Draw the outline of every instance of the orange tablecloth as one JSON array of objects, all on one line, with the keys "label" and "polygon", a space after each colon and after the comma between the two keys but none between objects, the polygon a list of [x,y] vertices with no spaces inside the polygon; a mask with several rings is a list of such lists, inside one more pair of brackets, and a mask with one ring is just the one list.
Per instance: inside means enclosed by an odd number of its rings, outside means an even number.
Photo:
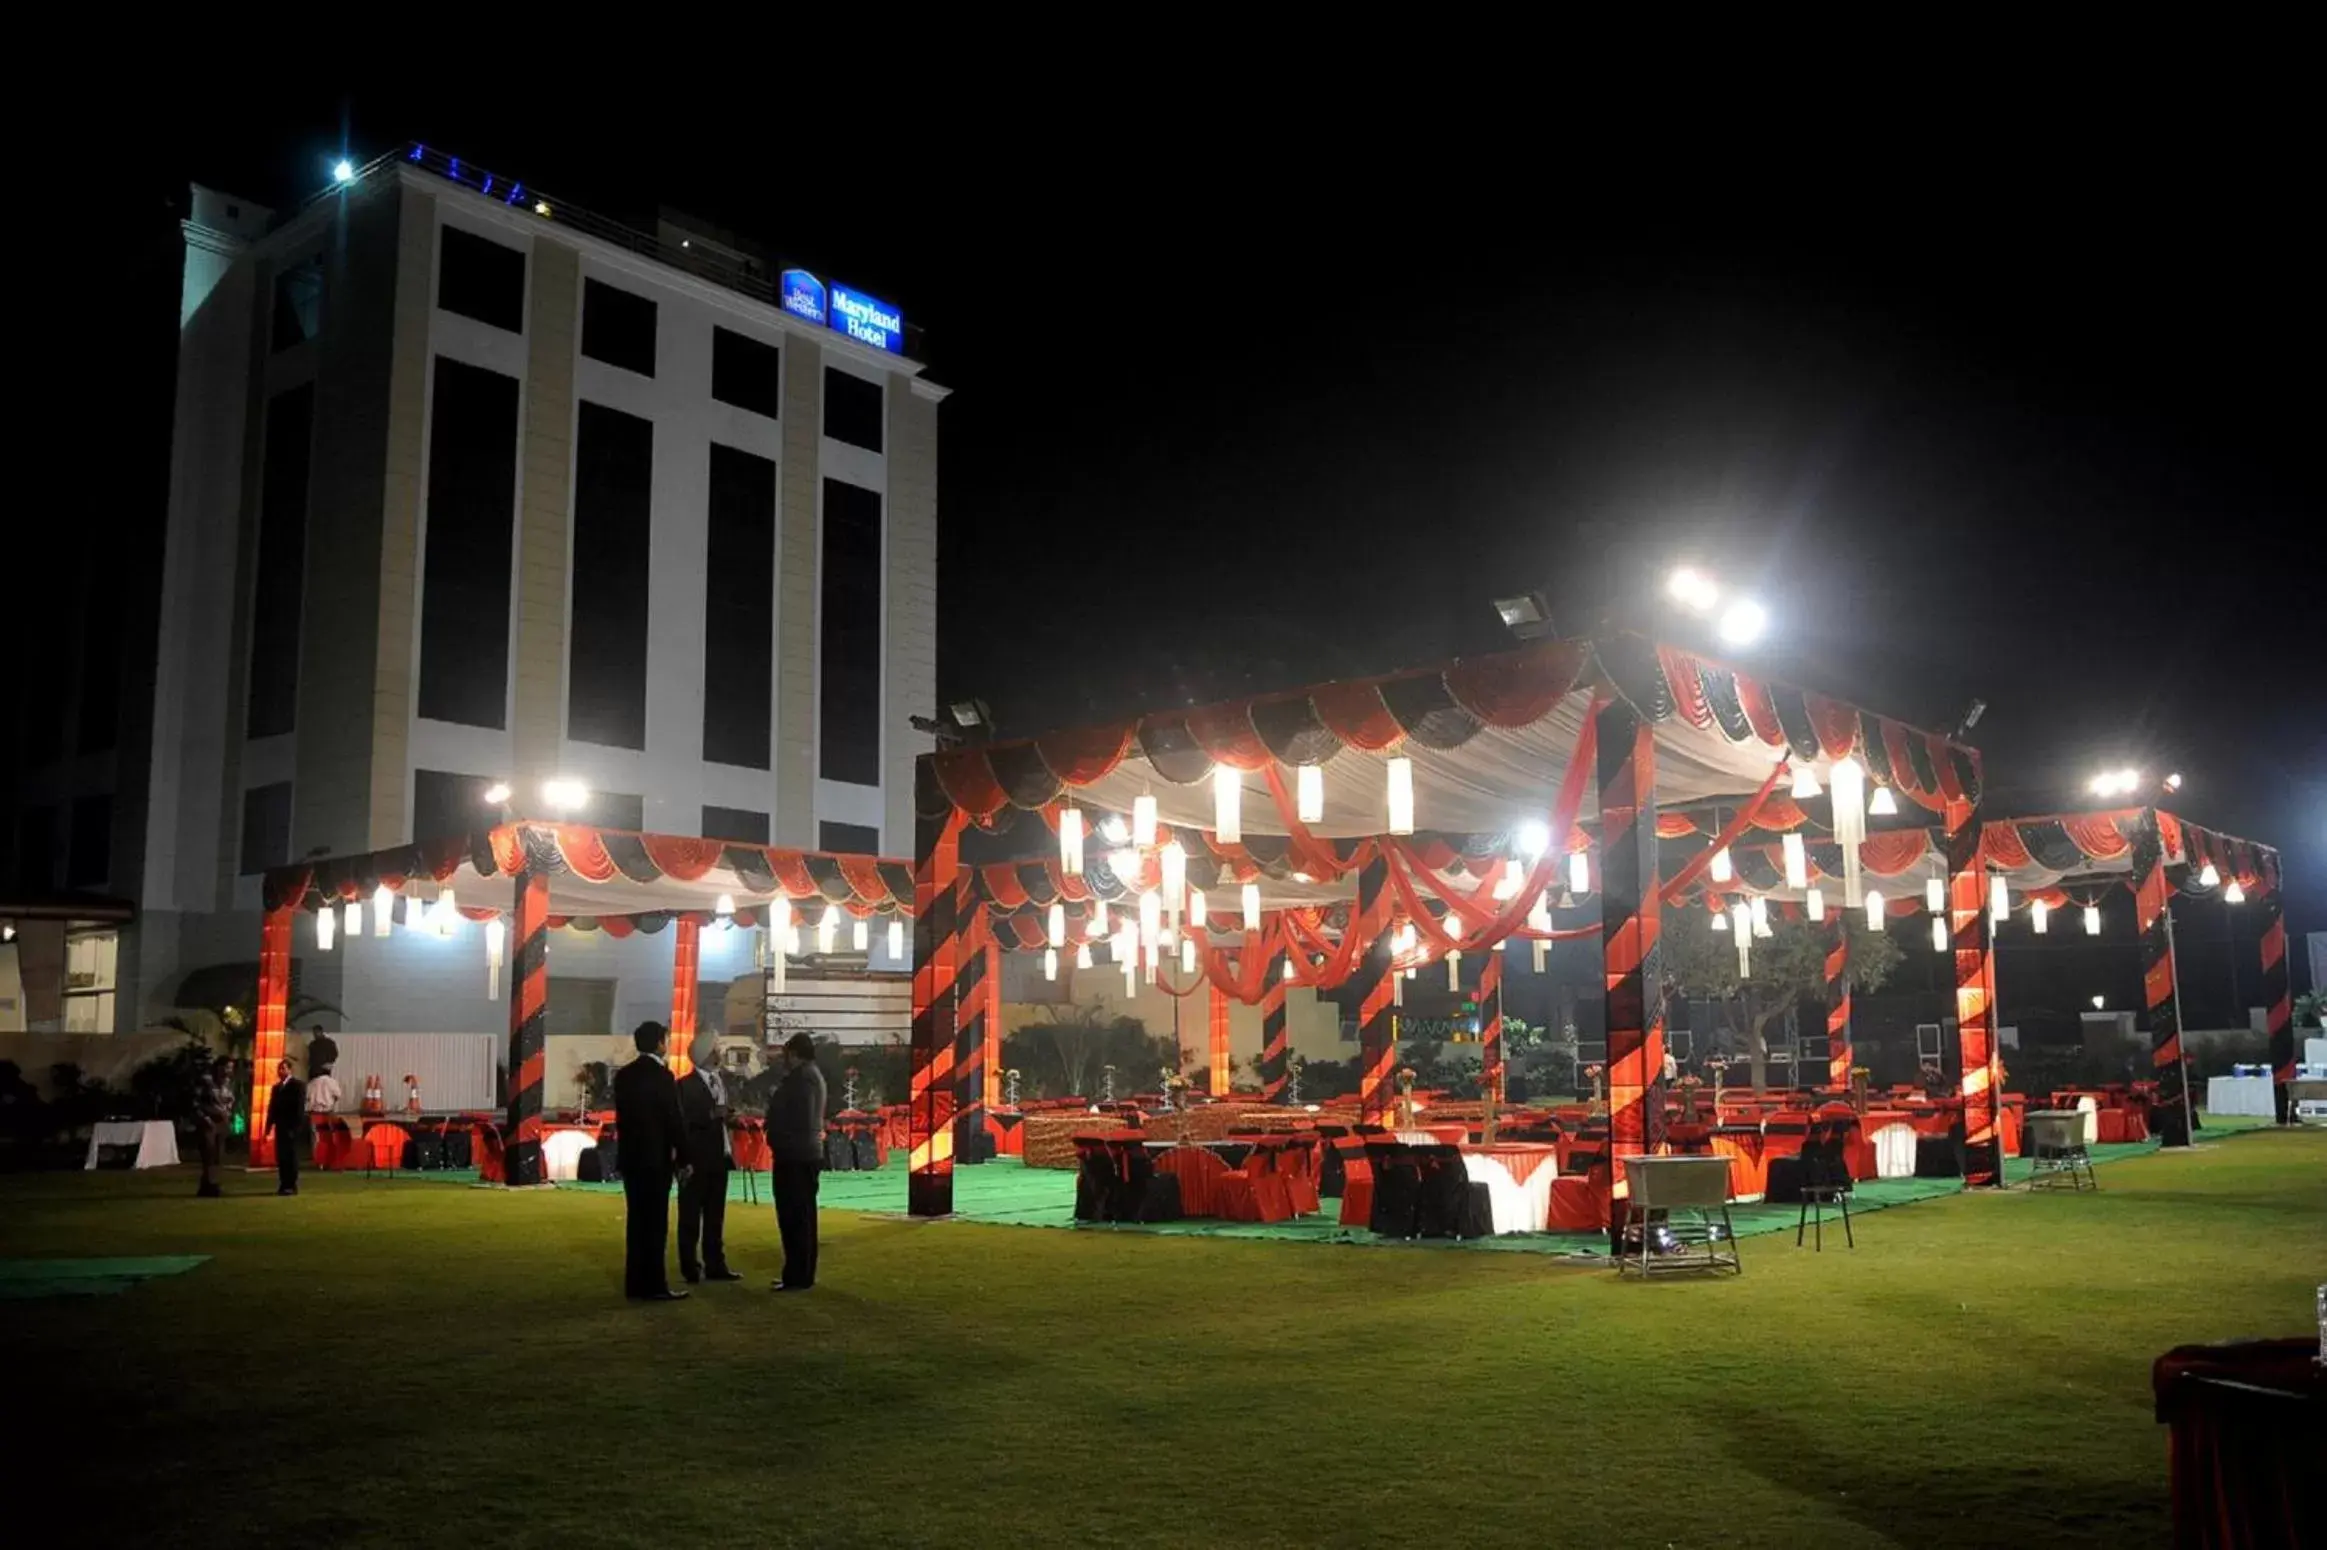
[{"label": "orange tablecloth", "polygon": [[1460,1148],[1464,1153],[1494,1158],[1507,1169],[1516,1183],[1525,1184],[1538,1168],[1557,1165],[1557,1146],[1547,1143],[1499,1142],[1494,1144],[1465,1144]]},{"label": "orange tablecloth", "polygon": [[1734,1198],[1758,1197],[1766,1193],[1767,1163],[1763,1137],[1757,1128],[1746,1126],[1723,1126],[1715,1129],[1711,1141],[1713,1153],[1728,1157],[1730,1166],[1729,1193]]}]

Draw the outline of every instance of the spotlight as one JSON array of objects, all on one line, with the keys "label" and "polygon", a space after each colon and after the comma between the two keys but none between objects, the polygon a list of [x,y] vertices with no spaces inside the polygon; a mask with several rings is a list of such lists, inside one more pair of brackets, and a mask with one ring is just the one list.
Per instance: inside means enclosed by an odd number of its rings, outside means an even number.
[{"label": "spotlight", "polygon": [[1538,638],[1555,634],[1555,627],[1548,601],[1540,590],[1524,594],[1494,599],[1494,606],[1502,623],[1515,637],[1524,640]]},{"label": "spotlight", "polygon": [[543,801],[551,808],[559,812],[574,812],[586,806],[590,797],[589,789],[580,781],[567,777],[559,777],[544,781],[542,788]]},{"label": "spotlight", "polygon": [[1721,640],[1734,645],[1750,644],[1761,637],[1767,627],[1767,613],[1759,604],[1746,598],[1732,603],[1721,614],[1717,627]]},{"label": "spotlight", "polygon": [[1683,566],[1675,569],[1667,579],[1667,592],[1678,604],[1700,615],[1709,613],[1719,600],[1720,590],[1714,581],[1691,567]]},{"label": "spotlight", "polygon": [[505,782],[495,782],[484,791],[482,799],[485,804],[495,806],[506,804],[510,799],[512,794],[511,787]]},{"label": "spotlight", "polygon": [[352,182],[355,176],[355,168],[350,160],[343,158],[336,162],[332,169],[332,176],[335,183],[343,185]]},{"label": "spotlight", "polygon": [[2166,790],[2178,792],[2183,782],[2183,776],[2178,772],[2168,773],[2163,783]]},{"label": "spotlight", "polygon": [[1517,848],[1521,856],[1529,860],[1539,858],[1548,847],[1550,838],[1547,824],[1541,820],[1529,819],[1519,825],[1516,837]]},{"label": "spotlight", "polygon": [[2090,998],[2091,1004],[2096,1010],[2103,1009],[2105,1002],[2105,997],[2099,994],[2095,994]]}]

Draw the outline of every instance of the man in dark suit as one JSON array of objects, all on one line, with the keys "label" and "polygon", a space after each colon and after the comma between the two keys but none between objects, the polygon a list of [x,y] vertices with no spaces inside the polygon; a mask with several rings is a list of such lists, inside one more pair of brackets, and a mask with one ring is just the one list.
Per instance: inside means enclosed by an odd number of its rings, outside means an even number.
[{"label": "man in dark suit", "polygon": [[824,1162],[827,1085],[815,1062],[814,1040],[805,1032],[794,1034],[783,1047],[780,1059],[784,1073],[770,1100],[765,1126],[772,1157],[771,1181],[784,1256],[783,1274],[772,1289],[778,1292],[804,1292],[815,1285],[818,1257],[817,1201],[819,1178]]},{"label": "man in dark suit", "polygon": [[724,1218],[732,1156],[724,1078],[717,1068],[717,1037],[708,1031],[697,1033],[690,1047],[691,1071],[676,1084],[684,1124],[683,1152],[690,1171],[679,1189],[679,1261],[686,1281],[740,1281],[744,1277],[728,1268],[724,1253]]},{"label": "man in dark suit", "polygon": [[619,1160],[626,1201],[625,1295],[634,1300],[669,1301],[683,1299],[688,1293],[668,1287],[666,1256],[669,1229],[669,1198],[673,1181],[683,1166],[682,1146],[685,1126],[674,1079],[663,1059],[669,1031],[664,1025],[648,1020],[633,1030],[637,1056],[617,1073],[614,1082]]},{"label": "man in dark suit", "polygon": [[297,1195],[301,1149],[308,1136],[307,1084],[296,1076],[292,1061],[286,1058],[279,1061],[275,1084],[272,1091],[266,1126],[273,1138],[278,1169],[278,1196]]}]

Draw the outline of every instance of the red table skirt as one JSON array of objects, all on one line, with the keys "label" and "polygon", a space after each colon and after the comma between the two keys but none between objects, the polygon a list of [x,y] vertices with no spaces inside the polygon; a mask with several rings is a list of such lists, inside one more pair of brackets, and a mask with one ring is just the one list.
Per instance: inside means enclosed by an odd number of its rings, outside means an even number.
[{"label": "red table skirt", "polygon": [[1606,1231],[1609,1220],[1609,1192],[1607,1186],[1586,1175],[1566,1175],[1553,1180],[1547,1226],[1553,1231]]},{"label": "red table skirt", "polygon": [[1762,1136],[1749,1133],[1725,1133],[1716,1131],[1711,1142],[1714,1153],[1729,1158],[1729,1192],[1732,1198],[1766,1194],[1767,1163]]},{"label": "red table skirt", "polygon": [[2179,1347],[2159,1358],[2152,1369],[2156,1419],[2171,1425],[2170,1456],[2174,1544],[2183,1547],[2254,1547],[2327,1543],[2327,1518],[2316,1475],[2327,1454],[2327,1374],[2316,1364],[2317,1341],[2304,1337],[2229,1345]]}]

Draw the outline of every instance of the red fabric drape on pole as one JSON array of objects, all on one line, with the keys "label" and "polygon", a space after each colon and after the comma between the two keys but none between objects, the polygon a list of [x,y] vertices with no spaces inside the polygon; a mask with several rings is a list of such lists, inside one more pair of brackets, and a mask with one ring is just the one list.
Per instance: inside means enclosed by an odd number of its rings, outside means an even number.
[{"label": "red fabric drape on pole", "polygon": [[667,1063],[675,1077],[683,1077],[693,1070],[690,1049],[698,1018],[700,941],[700,924],[691,916],[680,916],[675,923],[674,958]]},{"label": "red fabric drape on pole", "polygon": [[289,905],[267,911],[263,919],[255,1020],[249,1141],[251,1164],[263,1167],[274,1163],[274,1144],[267,1125],[275,1068],[285,1052],[291,965],[291,936],[296,907]]}]

